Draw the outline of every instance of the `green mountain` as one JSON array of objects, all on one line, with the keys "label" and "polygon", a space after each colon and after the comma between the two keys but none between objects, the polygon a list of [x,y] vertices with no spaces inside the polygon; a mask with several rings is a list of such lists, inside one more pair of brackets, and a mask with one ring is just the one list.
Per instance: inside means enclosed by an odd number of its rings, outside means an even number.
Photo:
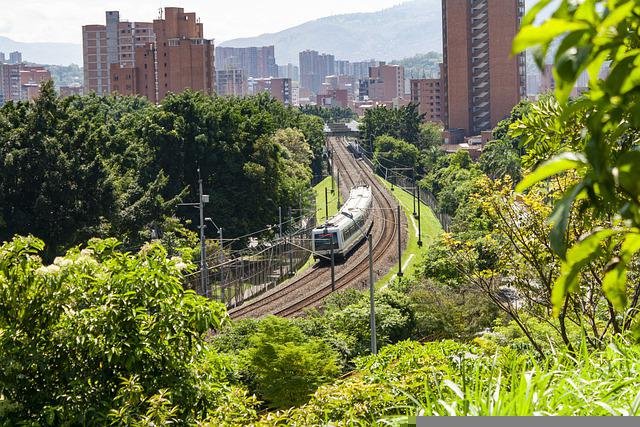
[{"label": "green mountain", "polygon": [[390,61],[395,59],[412,57],[416,54],[433,51],[442,52],[441,23],[441,0],[413,0],[378,12],[337,15],[318,19],[276,33],[264,34],[256,37],[235,39],[224,42],[221,46],[241,47],[275,45],[276,60],[279,64],[298,63],[298,52],[308,49],[334,54],[336,58],[354,61],[372,59]]}]

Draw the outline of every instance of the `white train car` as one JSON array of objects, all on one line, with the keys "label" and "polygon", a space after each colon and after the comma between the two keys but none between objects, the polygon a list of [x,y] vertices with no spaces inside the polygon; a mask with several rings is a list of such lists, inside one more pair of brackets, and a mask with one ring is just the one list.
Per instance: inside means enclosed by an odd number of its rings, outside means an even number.
[{"label": "white train car", "polygon": [[334,252],[334,257],[343,258],[364,238],[363,233],[367,233],[372,223],[371,209],[372,203],[372,192],[369,186],[359,186],[351,189],[349,197],[338,213],[323,224],[317,226],[312,233],[312,249],[314,253],[314,258],[330,257],[332,244]]}]

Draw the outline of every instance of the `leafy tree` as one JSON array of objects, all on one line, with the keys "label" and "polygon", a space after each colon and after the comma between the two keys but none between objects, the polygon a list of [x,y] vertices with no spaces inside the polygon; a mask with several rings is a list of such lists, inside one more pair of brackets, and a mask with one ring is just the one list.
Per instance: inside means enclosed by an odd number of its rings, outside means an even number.
[{"label": "leafy tree", "polygon": [[41,94],[33,105],[9,103],[1,109],[0,130],[0,163],[0,240],[5,240],[16,234],[34,233],[43,237],[48,244],[46,254],[50,257],[66,247],[69,241],[81,241],[96,233],[100,219],[113,201],[112,184],[100,161],[97,141],[86,137],[86,129],[77,116],[60,105],[50,81],[43,84]]},{"label": "leafy tree", "polygon": [[387,135],[404,140],[414,145],[420,145],[420,125],[425,115],[419,115],[418,105],[412,103],[406,106],[403,106],[397,109],[384,106],[378,106],[374,108],[366,110],[361,122],[360,131],[362,135],[362,139],[369,145],[369,149],[373,152],[375,139],[380,136]]},{"label": "leafy tree", "polygon": [[336,360],[336,353],[323,341],[305,336],[300,329],[288,320],[272,316],[264,319],[259,323],[257,330],[249,339],[251,345],[246,351],[246,356],[249,363],[248,368],[254,373],[257,391],[272,407],[285,408],[305,403],[318,386],[329,381],[340,372]]},{"label": "leafy tree", "polygon": [[[538,167],[518,188],[523,190],[550,177],[567,172],[578,174],[577,182],[566,189],[563,197],[559,198],[550,217],[554,225],[550,234],[550,245],[563,261],[562,271],[554,285],[552,297],[554,314],[559,315],[572,293],[579,292],[578,277],[596,259],[610,260],[610,266],[602,279],[602,288],[608,300],[618,312],[633,312],[634,299],[628,299],[627,279],[630,266],[640,248],[640,204],[639,200],[640,160],[636,135],[639,123],[638,104],[640,89],[637,76],[638,47],[640,43],[638,36],[640,6],[633,0],[594,1],[576,2],[562,0],[550,18],[539,25],[535,25],[535,17],[551,2],[546,0],[538,3],[523,19],[523,27],[514,41],[513,52],[519,52],[529,48],[534,48],[539,66],[556,39],[563,39],[555,49],[553,74],[557,83],[556,95],[563,108],[578,77],[585,71],[590,75],[589,92],[567,109],[567,113],[559,118],[560,127],[576,113],[585,115],[584,129],[580,136],[580,146],[572,147]],[[603,230],[595,230],[570,246],[569,219],[575,209],[592,212],[594,216],[608,218],[619,216],[622,220]],[[609,75],[600,79],[600,68],[609,60]]]},{"label": "leafy tree", "polygon": [[378,172],[384,174],[386,169],[399,168],[407,168],[411,169],[399,172],[410,177],[419,157],[419,150],[414,146],[402,140],[386,135],[375,138],[373,160]]},{"label": "leafy tree", "polygon": [[501,179],[507,176],[511,177],[514,182],[519,182],[521,178],[521,162],[520,157],[517,151],[513,149],[512,144],[504,140],[492,140],[485,146],[479,159],[479,166],[482,171],[492,179]]},{"label": "leafy tree", "polygon": [[420,130],[420,136],[419,141],[418,148],[422,150],[427,150],[433,148],[440,148],[444,141],[443,138],[443,128],[441,124],[437,123],[428,122],[426,123],[421,123],[419,128]]},{"label": "leafy tree", "polygon": [[[212,217],[232,235],[243,235],[275,222],[279,206],[297,206],[301,191],[307,187],[310,180],[309,168],[320,171],[324,137],[321,120],[285,106],[266,95],[240,99],[216,98],[190,91],[167,97],[161,106],[157,107],[138,97],[99,97],[95,95],[58,99],[48,82],[36,103],[8,103],[0,111],[0,239],[7,240],[17,233],[36,233],[46,241],[45,258],[49,260],[91,237],[117,236],[128,248],[140,247],[151,234],[171,233],[177,229],[167,218],[178,217],[189,222],[197,219],[192,209],[177,208],[178,202],[197,200],[198,166],[212,203],[206,205],[206,215]],[[285,137],[276,133],[281,130],[288,130]],[[294,144],[287,148],[283,143]]]},{"label": "leafy tree", "polygon": [[186,423],[204,419],[216,404],[218,392],[225,389],[225,374],[211,365],[202,370],[198,364],[202,356],[205,336],[212,328],[218,328],[225,314],[224,306],[182,289],[182,271],[190,266],[178,258],[168,260],[166,251],[160,245],[149,245],[135,255],[119,252],[116,240],[94,240],[83,250],[73,249],[50,265],[43,265],[38,255],[44,247],[43,241],[33,238],[18,237],[0,247],[0,365],[0,394],[15,405],[9,420],[52,424],[103,424],[108,418],[124,422],[148,415],[163,421],[178,419]]}]

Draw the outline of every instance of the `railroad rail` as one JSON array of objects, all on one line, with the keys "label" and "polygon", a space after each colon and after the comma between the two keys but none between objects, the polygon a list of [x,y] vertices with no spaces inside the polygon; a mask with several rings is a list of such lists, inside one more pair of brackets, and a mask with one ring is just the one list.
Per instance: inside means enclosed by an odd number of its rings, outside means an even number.
[{"label": "railroad rail", "polygon": [[[382,275],[397,262],[397,255],[394,244],[397,238],[397,220],[401,221],[406,236],[406,217],[396,218],[395,200],[386,188],[381,184],[367,165],[353,157],[339,138],[329,138],[329,143],[334,154],[333,158],[341,179],[341,194],[347,194],[352,186],[362,184],[370,185],[373,192],[373,211],[374,219],[371,231],[373,238],[373,260],[377,270],[377,277]],[[316,263],[313,267],[263,294],[259,297],[228,311],[232,318],[255,317],[271,314],[287,317],[299,315],[306,309],[318,306],[332,291],[330,280],[330,267]],[[365,245],[360,244],[343,264],[335,265],[335,286],[336,290],[352,287],[360,287],[368,282],[368,253]]]}]

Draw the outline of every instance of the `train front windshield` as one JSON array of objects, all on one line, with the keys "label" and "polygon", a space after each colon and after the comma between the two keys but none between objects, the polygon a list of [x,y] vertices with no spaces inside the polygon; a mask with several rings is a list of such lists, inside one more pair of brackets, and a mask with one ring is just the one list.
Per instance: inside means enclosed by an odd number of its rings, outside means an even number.
[{"label": "train front windshield", "polygon": [[338,250],[338,239],[336,231],[331,233],[325,233],[315,234],[314,238],[315,246],[315,251],[331,250],[331,245],[333,241],[333,248]]}]

